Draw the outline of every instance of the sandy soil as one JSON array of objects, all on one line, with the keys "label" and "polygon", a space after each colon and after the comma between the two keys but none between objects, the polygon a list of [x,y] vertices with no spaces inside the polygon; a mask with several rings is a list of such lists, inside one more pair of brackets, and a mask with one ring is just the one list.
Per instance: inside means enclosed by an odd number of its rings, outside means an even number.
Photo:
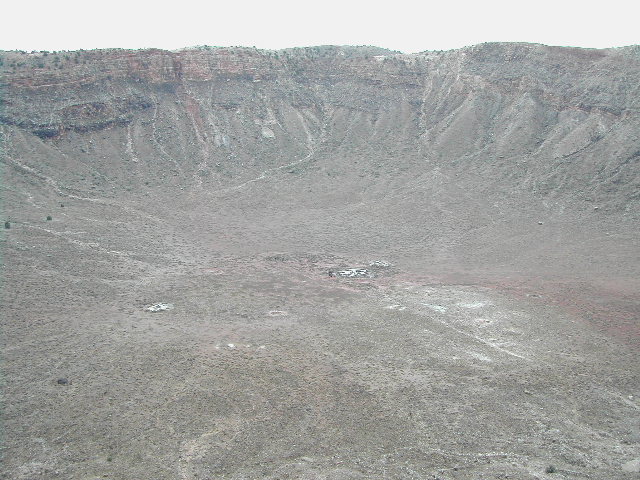
[{"label": "sandy soil", "polygon": [[[384,478],[496,479],[587,478],[609,479],[638,478],[622,466],[640,457],[639,357],[632,285],[586,285],[534,277],[456,272],[440,273],[399,267],[392,257],[347,258],[327,253],[271,252],[241,256],[201,247],[207,237],[187,244],[182,226],[145,239],[146,259],[129,250],[91,245],[69,227],[55,222],[17,226],[5,232],[4,339],[5,426],[3,479],[117,479]],[[340,278],[327,273],[348,267],[366,267],[370,278]],[[161,301],[173,307],[154,314],[144,308]],[[389,266],[369,266],[372,261],[385,261]]]}]

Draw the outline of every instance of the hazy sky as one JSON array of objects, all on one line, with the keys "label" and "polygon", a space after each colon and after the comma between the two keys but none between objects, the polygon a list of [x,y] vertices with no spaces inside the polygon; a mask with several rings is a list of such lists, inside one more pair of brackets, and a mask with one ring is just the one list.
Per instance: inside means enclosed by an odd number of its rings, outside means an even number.
[{"label": "hazy sky", "polygon": [[272,0],[208,2],[204,3],[187,0],[168,3],[131,0],[115,0],[100,2],[73,0],[22,1],[10,0],[1,8],[0,50],[67,50],[115,47],[126,48],[153,47],[171,49],[200,45],[223,46],[239,45],[270,49],[327,44],[376,45],[409,53],[426,50],[442,50],[491,41],[520,41],[569,46],[598,47],[620,46],[640,43],[637,13],[632,10],[633,1],[611,0],[597,3],[597,8],[585,0],[539,0],[527,3],[500,0],[416,2],[402,0],[377,3],[373,1],[325,0],[310,2]]}]

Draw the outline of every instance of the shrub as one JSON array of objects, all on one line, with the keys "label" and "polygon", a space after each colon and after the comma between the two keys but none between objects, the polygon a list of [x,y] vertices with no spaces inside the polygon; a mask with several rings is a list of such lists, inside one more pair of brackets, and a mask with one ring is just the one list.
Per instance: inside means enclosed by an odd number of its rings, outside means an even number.
[{"label": "shrub", "polygon": [[557,471],[556,467],[554,465],[550,465],[546,467],[545,472],[546,473],[556,473]]},{"label": "shrub", "polygon": [[46,218],[47,221],[51,221],[52,220],[52,216],[50,215],[49,214]]},{"label": "shrub", "polygon": [[6,229],[10,229],[11,227],[10,222],[8,221],[6,221],[4,225],[5,230]]}]

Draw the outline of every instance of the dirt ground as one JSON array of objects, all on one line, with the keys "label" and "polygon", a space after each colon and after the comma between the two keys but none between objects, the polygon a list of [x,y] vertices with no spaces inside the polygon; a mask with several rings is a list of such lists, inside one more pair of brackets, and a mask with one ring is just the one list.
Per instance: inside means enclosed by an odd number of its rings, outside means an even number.
[{"label": "dirt ground", "polygon": [[[154,223],[153,214],[130,211],[137,224],[117,223],[118,214],[106,210],[93,217],[101,242],[90,242],[85,229],[91,223],[70,205],[51,222],[34,219],[4,231],[4,479],[285,479],[426,478],[439,479],[609,479],[638,478],[633,462],[640,457],[640,352],[638,348],[636,282],[591,283],[487,271],[427,271],[416,261],[375,256],[344,257],[329,252],[271,251],[244,254],[217,249],[198,228]],[[366,277],[347,278],[328,273],[355,267],[367,269]],[[165,311],[152,313],[145,308],[157,303],[168,304]],[[227,241],[239,232],[227,229]]]}]

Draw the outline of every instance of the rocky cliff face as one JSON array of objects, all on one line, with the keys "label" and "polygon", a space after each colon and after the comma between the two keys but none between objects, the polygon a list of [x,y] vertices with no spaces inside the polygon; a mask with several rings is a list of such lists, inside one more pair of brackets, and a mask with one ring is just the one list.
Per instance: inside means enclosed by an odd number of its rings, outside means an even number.
[{"label": "rocky cliff face", "polygon": [[[197,49],[172,52],[158,50],[136,51],[114,50],[46,54],[3,53],[4,75],[2,116],[9,158],[37,169],[56,169],[57,157],[73,158],[78,173],[90,161],[102,175],[125,188],[150,180],[184,186],[210,184],[212,189],[251,178],[265,169],[279,167],[306,158],[305,164],[320,168],[331,159],[370,178],[379,164],[389,168],[411,167],[413,176],[437,167],[460,170],[458,174],[487,171],[509,189],[524,184],[526,190],[544,194],[568,188],[583,201],[601,202],[606,192],[619,210],[637,201],[638,126],[640,58],[636,47],[611,50],[572,49],[523,44],[487,44],[455,51],[405,55],[374,49],[324,47],[273,52],[238,48]],[[48,150],[48,160],[23,155],[27,144]],[[87,190],[92,187],[78,177],[65,182],[67,188]]]}]

